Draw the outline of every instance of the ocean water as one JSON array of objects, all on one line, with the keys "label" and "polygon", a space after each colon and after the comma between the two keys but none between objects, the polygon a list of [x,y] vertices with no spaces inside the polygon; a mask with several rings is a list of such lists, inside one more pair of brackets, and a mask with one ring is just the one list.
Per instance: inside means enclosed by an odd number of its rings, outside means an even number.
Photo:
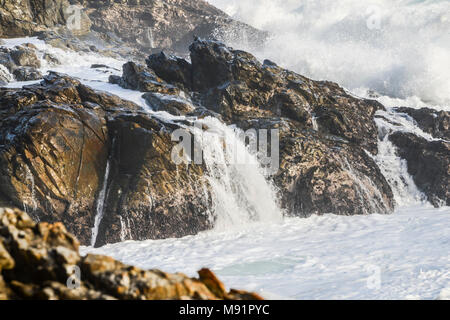
[{"label": "ocean water", "polygon": [[[209,178],[214,187],[215,199],[211,214],[219,216],[217,229],[180,239],[152,240],[139,242],[127,240],[127,230],[123,230],[124,242],[99,248],[82,247],[82,253],[106,254],[124,262],[146,268],[157,268],[170,272],[184,272],[193,277],[201,267],[208,267],[215,271],[228,287],[253,290],[268,298],[295,299],[450,299],[450,207],[435,209],[427,203],[407,172],[407,164],[397,157],[393,145],[386,139],[381,139],[376,160],[392,187],[399,207],[394,214],[347,217],[332,215],[282,219],[273,188],[264,178],[258,168],[249,171],[233,166],[215,165],[212,159],[208,164],[212,173]],[[260,52],[253,52],[258,56],[265,55],[276,62],[317,79],[323,78],[339,81],[354,95],[366,96],[369,89],[381,93],[377,99],[389,108],[383,115],[397,123],[395,127],[387,122],[377,121],[379,128],[385,132],[404,130],[432,139],[415,126],[408,118],[393,112],[391,107],[402,105],[414,107],[431,106],[437,109],[448,109],[448,90],[427,91],[433,85],[435,89],[449,87],[444,68],[430,68],[437,74],[436,78],[422,71],[430,67],[426,59],[408,60],[408,41],[400,41],[400,34],[389,36],[381,32],[380,37],[399,39],[397,51],[402,52],[396,61],[403,68],[395,69],[382,48],[373,49],[377,41],[365,35],[358,40],[356,34],[363,27],[361,17],[358,24],[345,13],[352,8],[353,1],[342,1],[340,12],[331,1],[304,2],[286,1],[286,6],[281,6],[281,1],[231,1],[213,1],[230,13],[256,26],[294,37],[282,42],[269,44]],[[139,92],[124,89],[106,82],[110,74],[120,75],[123,61],[99,56],[95,54],[79,53],[53,48],[34,38],[4,40],[7,47],[31,41],[39,48],[41,57],[45,52],[54,54],[63,64],[59,66],[51,66],[43,61],[41,71],[53,70],[69,74],[95,89],[109,92],[141,105],[150,113],[167,121],[186,120],[163,112],[154,112],[146,105]],[[448,12],[442,12],[448,2],[398,2],[399,6],[436,7],[431,16],[441,19],[433,25],[431,17],[429,24],[417,18],[427,34],[435,29],[436,51],[448,52],[441,40],[447,20],[443,19]],[[325,21],[322,26],[311,17],[307,18],[312,24],[297,21],[297,14],[314,12],[319,16],[333,11],[335,28]],[[225,159],[232,156],[223,152],[222,144],[210,140],[208,152]],[[339,34],[348,29],[352,31],[348,48],[333,37],[333,29]],[[208,125],[232,135],[228,128],[214,119],[205,119]],[[377,84],[383,79],[389,81],[398,80],[385,92]],[[94,238],[102,213],[102,204],[98,203],[96,224],[92,226]],[[116,69],[101,70],[89,68],[94,63],[106,64]],[[424,76],[428,86],[417,88],[415,80]],[[20,87],[34,82],[11,82],[8,87]],[[301,37],[310,37],[309,47],[301,42]],[[297,30],[283,26],[283,19],[286,24],[298,25]],[[411,56],[421,51],[411,44]],[[395,78],[396,70],[404,70],[411,78],[400,72]],[[404,38],[412,39],[415,28]],[[228,179],[217,179],[218,174],[225,175]],[[336,10],[324,10],[327,4]],[[388,46],[384,49],[392,53],[394,49]],[[442,66],[449,62],[442,59]]]}]

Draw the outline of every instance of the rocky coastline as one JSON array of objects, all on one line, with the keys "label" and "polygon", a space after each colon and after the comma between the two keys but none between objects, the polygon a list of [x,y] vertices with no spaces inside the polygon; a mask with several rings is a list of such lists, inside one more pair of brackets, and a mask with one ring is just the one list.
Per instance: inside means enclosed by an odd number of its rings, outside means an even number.
[{"label": "rocky coastline", "polygon": [[[35,36],[49,45],[69,51],[83,51],[127,60],[120,75],[110,75],[109,84],[140,93],[146,107],[107,92],[96,90],[79,79],[57,72],[40,73],[42,52],[31,43],[10,48],[0,45],[0,84],[4,86],[13,81],[40,81],[18,88],[0,87],[0,208],[0,256],[0,299],[260,299],[256,294],[235,290],[228,292],[211,271],[205,269],[199,272],[199,280],[181,274],[173,275],[156,270],[145,271],[122,264],[110,258],[90,255],[80,258],[78,245],[97,247],[126,240],[164,239],[194,235],[213,228],[215,219],[209,215],[214,197],[208,178],[209,169],[205,164],[177,165],[171,160],[171,152],[176,144],[171,137],[173,132],[192,124],[192,119],[214,118],[243,130],[279,129],[279,170],[268,178],[276,190],[280,208],[286,216],[391,214],[396,207],[395,186],[384,174],[383,168],[377,160],[381,142],[387,138],[395,147],[396,155],[406,162],[408,172],[428,202],[437,207],[450,205],[450,159],[449,112],[399,107],[389,112],[419,128],[422,133],[404,131],[397,119],[388,117],[387,108],[375,100],[356,97],[337,84],[329,81],[316,81],[281,67],[269,60],[260,61],[250,53],[229,47],[224,41],[237,30],[250,34],[255,46],[267,39],[266,33],[234,20],[221,11],[203,1],[166,1],[136,0],[99,2],[87,0],[74,1],[58,0],[42,8],[39,1],[32,0],[17,4],[6,2],[0,5],[0,38]],[[67,26],[67,10],[72,4],[81,6],[82,28],[75,32]],[[85,275],[76,291],[67,289],[66,282],[75,266]],[[57,66],[62,62],[46,52],[43,57],[48,64]],[[148,112],[147,108],[175,116],[170,121]],[[92,67],[108,69],[108,64]]]}]

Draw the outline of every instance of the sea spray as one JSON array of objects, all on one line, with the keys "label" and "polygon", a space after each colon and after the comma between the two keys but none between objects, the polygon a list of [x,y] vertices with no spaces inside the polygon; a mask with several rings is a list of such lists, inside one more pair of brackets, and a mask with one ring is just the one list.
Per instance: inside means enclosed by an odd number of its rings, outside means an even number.
[{"label": "sea spray", "polygon": [[[450,105],[450,62],[450,40],[449,36],[450,24],[450,1],[436,1],[380,0],[366,1],[350,0],[344,1],[322,0],[211,0],[209,2],[223,10],[235,18],[270,33],[270,37],[260,49],[250,51],[259,58],[275,61],[281,66],[318,80],[324,79],[335,81],[353,91],[360,87],[372,89],[384,95],[405,99],[411,96],[417,96],[423,101],[433,104]],[[239,32],[230,32],[229,36],[222,39],[231,46],[248,51],[251,47],[244,37],[239,38]]]}]

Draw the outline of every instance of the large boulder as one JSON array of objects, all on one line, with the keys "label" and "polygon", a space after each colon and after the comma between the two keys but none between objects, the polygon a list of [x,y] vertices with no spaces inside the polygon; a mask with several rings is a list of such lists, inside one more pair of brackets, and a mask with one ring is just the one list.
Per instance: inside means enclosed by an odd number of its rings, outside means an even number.
[{"label": "large boulder", "polygon": [[108,300],[159,300],[178,299],[215,300],[219,299],[236,300],[258,300],[263,299],[254,293],[235,290],[227,291],[224,286],[209,269],[199,270],[199,278],[190,278],[183,274],[170,274],[157,270],[144,270],[123,264],[108,257],[95,255],[79,256],[79,241],[67,231],[61,223],[50,224],[42,223],[37,224],[25,213],[15,209],[0,208],[0,300],[8,299],[71,300],[91,299]]},{"label": "large boulder", "polygon": [[154,72],[146,67],[133,62],[129,62],[123,65],[123,76],[120,78],[113,76],[110,77],[110,82],[115,84],[119,84],[122,88],[136,90],[144,92],[171,93],[179,93],[179,89],[172,85],[166,83],[156,76]]},{"label": "large boulder", "polygon": [[0,47],[0,82],[7,83],[13,81],[14,79],[18,81],[29,81],[42,79],[42,74],[38,69],[42,66],[36,52],[38,49],[31,44],[26,44],[22,46],[17,46],[11,49],[3,47]]},{"label": "large boulder", "polygon": [[[0,200],[26,210],[36,221],[56,222],[61,220],[86,246],[96,241],[97,245],[129,239],[156,239],[188,235],[210,228],[209,218],[205,214],[210,206],[208,194],[202,191],[205,183],[201,166],[178,169],[171,160],[171,151],[176,142],[171,142],[171,132],[180,127],[172,123],[165,123],[143,112],[140,106],[107,93],[96,91],[64,75],[51,73],[39,84],[27,86],[22,89],[0,89]],[[100,236],[96,239],[92,230],[95,226],[100,229]]]}]

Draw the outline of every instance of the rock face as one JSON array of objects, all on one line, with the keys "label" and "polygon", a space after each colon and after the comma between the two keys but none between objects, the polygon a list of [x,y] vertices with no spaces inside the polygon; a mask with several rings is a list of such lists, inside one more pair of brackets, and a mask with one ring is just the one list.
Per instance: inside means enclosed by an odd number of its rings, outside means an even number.
[{"label": "rock face", "polygon": [[2,1],[0,5],[0,37],[17,37],[33,35],[37,31],[65,24],[67,17],[66,11],[70,3],[66,0],[45,1],[39,0],[29,0],[25,1]]},{"label": "rock face", "polygon": [[9,49],[4,47],[0,47],[0,63],[3,72],[0,76],[0,81],[7,83],[14,80],[21,81],[29,81],[42,79],[42,74],[37,70],[41,67],[41,63],[36,54],[36,47],[35,49],[31,43],[23,46],[17,46],[13,49]]},{"label": "rock face", "polygon": [[[261,63],[249,53],[232,49],[217,41],[206,41],[197,38],[190,47],[192,63],[163,54],[151,55],[146,61],[148,66],[161,80],[178,87],[185,97],[199,110],[206,108],[222,117],[228,124],[235,124],[244,129],[280,129],[280,169],[273,179],[280,192],[282,206],[295,215],[307,216],[314,213],[362,214],[376,212],[389,212],[394,206],[392,191],[373,159],[368,154],[377,154],[377,128],[373,118],[376,111],[383,109],[382,105],[374,101],[355,98],[347,93],[335,83],[315,81],[281,68],[267,60]],[[195,111],[185,111],[181,106],[161,102],[152,92],[146,95],[149,106],[157,110],[163,110],[176,115],[181,114],[194,115]]]},{"label": "rock face", "polygon": [[194,36],[224,39],[245,36],[251,46],[258,46],[267,38],[267,34],[243,23],[234,20],[226,14],[203,0],[125,0],[121,1],[69,0],[46,1],[40,0],[27,0],[25,1],[1,1],[0,6],[0,37],[8,37],[37,36],[56,47],[64,48],[68,47],[92,51],[101,51],[107,54],[132,57],[136,59],[145,58],[141,52],[159,51],[163,49],[179,55],[187,55],[187,48]]},{"label": "rock face", "polygon": [[[129,239],[155,239],[193,234],[211,227],[206,213],[210,206],[208,194],[203,191],[205,183],[201,166],[185,168],[177,168],[170,158],[173,145],[170,133],[179,127],[175,124],[168,124],[150,116],[133,103],[105,93],[97,92],[68,77],[51,72],[40,84],[27,86],[22,89],[0,89],[0,200],[26,210],[36,221],[62,222],[87,246],[95,239],[97,245]],[[104,216],[99,226],[100,236],[93,240],[92,229],[95,224],[95,217]]]},{"label": "rock face", "polygon": [[450,155],[449,128],[450,116],[448,112],[442,111],[438,111],[426,108],[420,109],[403,108],[396,108],[396,112],[408,114],[412,118],[423,131],[431,135],[433,140],[429,140],[411,133],[403,132],[395,132],[389,136],[390,141],[397,147],[399,156],[407,161],[409,174],[413,177],[414,181],[420,190],[426,195],[428,199],[434,206],[439,207],[445,205],[450,206]]},{"label": "rock face", "polygon": [[417,124],[424,132],[428,133],[434,137],[433,138],[450,140],[450,113],[446,111],[438,111],[428,108],[416,109],[404,107],[400,107],[395,110],[400,113],[405,113],[412,117]]},{"label": "rock face", "polygon": [[95,255],[80,256],[78,252],[79,243],[75,237],[67,232],[63,224],[59,223],[51,224],[45,223],[35,224],[28,215],[18,210],[0,208],[0,300],[11,299],[73,300],[88,299],[113,300],[148,300],[189,299],[214,300],[218,299],[235,300],[258,300],[263,299],[254,293],[235,290],[227,292],[224,286],[209,269],[199,270],[199,278],[190,278],[182,274],[170,274],[157,270],[144,270],[123,264],[108,257]]},{"label": "rock face", "polygon": [[223,38],[230,33],[246,33],[254,45],[260,44],[267,36],[266,32],[261,32],[246,24],[235,21],[223,12],[203,0],[135,0],[113,1],[101,1],[86,0],[80,2],[87,8],[87,12],[92,23],[92,30],[105,34],[111,34],[133,47],[137,47],[145,51],[166,49],[179,54],[186,53],[186,49],[195,35],[206,38]]}]

